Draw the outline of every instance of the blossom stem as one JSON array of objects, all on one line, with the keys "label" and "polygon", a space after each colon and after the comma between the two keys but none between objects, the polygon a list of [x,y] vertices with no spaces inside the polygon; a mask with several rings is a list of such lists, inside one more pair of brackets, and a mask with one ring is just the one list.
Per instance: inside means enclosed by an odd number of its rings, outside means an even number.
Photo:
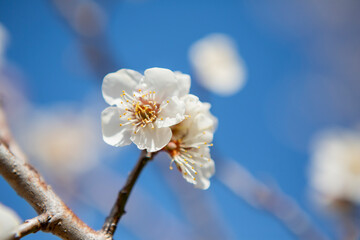
[{"label": "blossom stem", "polygon": [[116,230],[117,225],[121,218],[125,213],[125,206],[127,202],[134,185],[136,182],[141,172],[147,163],[152,160],[156,153],[149,153],[144,149],[141,154],[137,163],[129,175],[127,179],[125,184],[118,194],[116,201],[113,206],[109,215],[106,219],[104,224],[101,230],[107,235],[113,236]]}]

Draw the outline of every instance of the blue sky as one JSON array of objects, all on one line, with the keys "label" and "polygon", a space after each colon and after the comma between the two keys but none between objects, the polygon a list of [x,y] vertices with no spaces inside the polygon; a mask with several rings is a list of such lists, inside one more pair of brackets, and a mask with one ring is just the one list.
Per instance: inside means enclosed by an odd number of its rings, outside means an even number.
[{"label": "blue sky", "polygon": [[[108,49],[116,66],[108,68],[111,72],[123,67],[141,71],[151,67],[163,67],[192,74],[187,52],[192,43],[210,33],[218,32],[230,35],[235,41],[247,68],[248,76],[246,86],[234,96],[221,97],[211,93],[207,94],[193,81],[191,92],[212,103],[212,112],[219,120],[219,126],[215,136],[216,153],[215,162],[228,157],[239,162],[257,177],[266,182],[276,182],[282,190],[297,201],[326,233],[330,232],[328,222],[322,218],[309,200],[307,174],[311,137],[320,129],[335,125],[350,126],[358,120],[359,111],[353,110],[347,115],[327,102],[327,92],[321,91],[321,84],[327,84],[333,78],[343,77],[346,70],[334,67],[319,46],[323,40],[320,33],[325,34],[331,39],[323,43],[337,46],[332,39],[337,33],[327,19],[321,19],[314,11],[310,1],[300,4],[277,1],[273,4],[247,1],[213,0],[202,1],[186,0],[179,1],[171,0],[118,1],[108,0],[99,3],[105,12],[107,20],[104,35],[104,48]],[[102,78],[97,75],[85,59],[80,47],[81,42],[58,15],[48,0],[28,1],[0,1],[0,21],[8,30],[10,39],[6,54],[7,60],[21,72],[21,81],[31,102],[37,107],[49,107],[61,101],[87,105],[86,99],[90,94],[103,107],[107,107],[102,98],[100,89]],[[200,194],[209,199],[231,239],[277,239],[281,240],[294,239],[277,221],[265,213],[254,209],[235,196],[215,180],[209,190]],[[165,182],[170,181],[164,176],[159,176],[159,165],[168,165],[168,161],[160,157],[157,163],[151,163],[142,175],[136,187],[143,190],[168,211],[182,221],[187,221],[184,213],[178,206],[177,196]],[[35,216],[33,210],[10,189],[4,180],[0,179],[0,201],[16,210],[23,219]],[[124,175],[131,169],[139,151],[133,146],[128,147],[111,161],[107,161],[104,165]],[[95,208],[77,203],[71,203],[82,218],[94,227],[100,228],[105,215]],[[125,239],[139,239],[131,230],[121,226],[115,236]],[[57,239],[42,233],[24,239]],[[316,86],[310,84],[320,77],[324,79]],[[121,187],[121,182],[111,187],[115,191]],[[346,18],[346,14],[342,15],[335,12],[335,17]],[[337,7],[329,5],[329,11]],[[345,36],[337,42],[346,41]],[[131,201],[139,195],[133,194]],[[156,215],[151,218],[156,223]],[[339,84],[336,80],[330,83]],[[83,188],[89,188],[83,183]]]}]

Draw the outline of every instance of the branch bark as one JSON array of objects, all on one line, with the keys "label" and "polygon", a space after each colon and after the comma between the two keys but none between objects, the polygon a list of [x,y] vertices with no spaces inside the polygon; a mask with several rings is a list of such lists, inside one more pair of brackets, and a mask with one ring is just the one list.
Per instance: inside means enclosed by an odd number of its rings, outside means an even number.
[{"label": "branch bark", "polygon": [[90,228],[76,216],[54,192],[50,186],[45,183],[45,182],[36,170],[28,163],[16,157],[8,150],[6,146],[2,143],[0,146],[0,173],[13,189],[31,205],[39,215],[46,213],[49,219],[45,224],[41,225],[41,230],[45,232],[50,232],[64,239],[85,239],[98,240],[107,238],[105,235]]},{"label": "branch bark", "polygon": [[152,160],[156,153],[147,153],[146,150],[143,150],[136,165],[129,175],[129,176],[125,184],[118,194],[118,198],[113,206],[109,215],[106,219],[104,224],[102,230],[106,235],[113,236],[116,230],[117,225],[121,218],[125,213],[125,207],[134,185],[136,182],[141,172],[147,163]]}]

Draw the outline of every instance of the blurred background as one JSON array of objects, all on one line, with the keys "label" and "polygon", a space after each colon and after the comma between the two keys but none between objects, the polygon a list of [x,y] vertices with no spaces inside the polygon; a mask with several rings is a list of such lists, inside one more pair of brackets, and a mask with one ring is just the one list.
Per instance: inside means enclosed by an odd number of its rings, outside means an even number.
[{"label": "blurred background", "polygon": [[[129,68],[142,72],[149,67],[161,67],[190,74],[192,78],[191,92],[212,105],[211,111],[219,120],[212,151],[217,171],[208,190],[198,190],[186,182],[178,172],[169,170],[169,158],[161,153],[143,172],[128,202],[127,213],[123,218],[115,235],[115,239],[254,239],[358,239],[359,218],[357,205],[360,200],[360,139],[359,127],[360,109],[360,2],[352,0],[257,1],[215,0],[117,0],[54,0],[12,1],[0,0],[0,94],[14,135],[30,159],[56,191],[81,219],[95,229],[100,229],[128,173],[135,164],[140,153],[135,145],[119,148],[108,146],[102,141],[100,113],[107,106],[101,95],[101,84],[104,76],[121,68]],[[0,182],[0,202],[14,210],[23,221],[36,215],[35,211],[9,187],[1,177]],[[50,234],[36,233],[23,239],[58,239]]]}]

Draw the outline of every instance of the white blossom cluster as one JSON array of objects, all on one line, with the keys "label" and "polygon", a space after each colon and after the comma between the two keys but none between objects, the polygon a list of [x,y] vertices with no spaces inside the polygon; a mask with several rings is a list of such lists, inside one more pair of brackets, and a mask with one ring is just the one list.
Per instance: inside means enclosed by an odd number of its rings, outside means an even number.
[{"label": "white blossom cluster", "polygon": [[145,71],[144,75],[130,69],[123,69],[105,76],[102,87],[103,98],[111,106],[102,111],[102,129],[104,141],[113,146],[119,147],[135,143],[139,149],[150,152],[165,151],[169,154],[176,166],[186,180],[201,189],[207,189],[210,185],[209,178],[213,175],[215,170],[214,163],[210,156],[209,146],[212,146],[213,135],[218,121],[210,112],[210,104],[201,102],[196,96],[189,94],[191,80],[189,75],[161,68],[150,68]]}]

